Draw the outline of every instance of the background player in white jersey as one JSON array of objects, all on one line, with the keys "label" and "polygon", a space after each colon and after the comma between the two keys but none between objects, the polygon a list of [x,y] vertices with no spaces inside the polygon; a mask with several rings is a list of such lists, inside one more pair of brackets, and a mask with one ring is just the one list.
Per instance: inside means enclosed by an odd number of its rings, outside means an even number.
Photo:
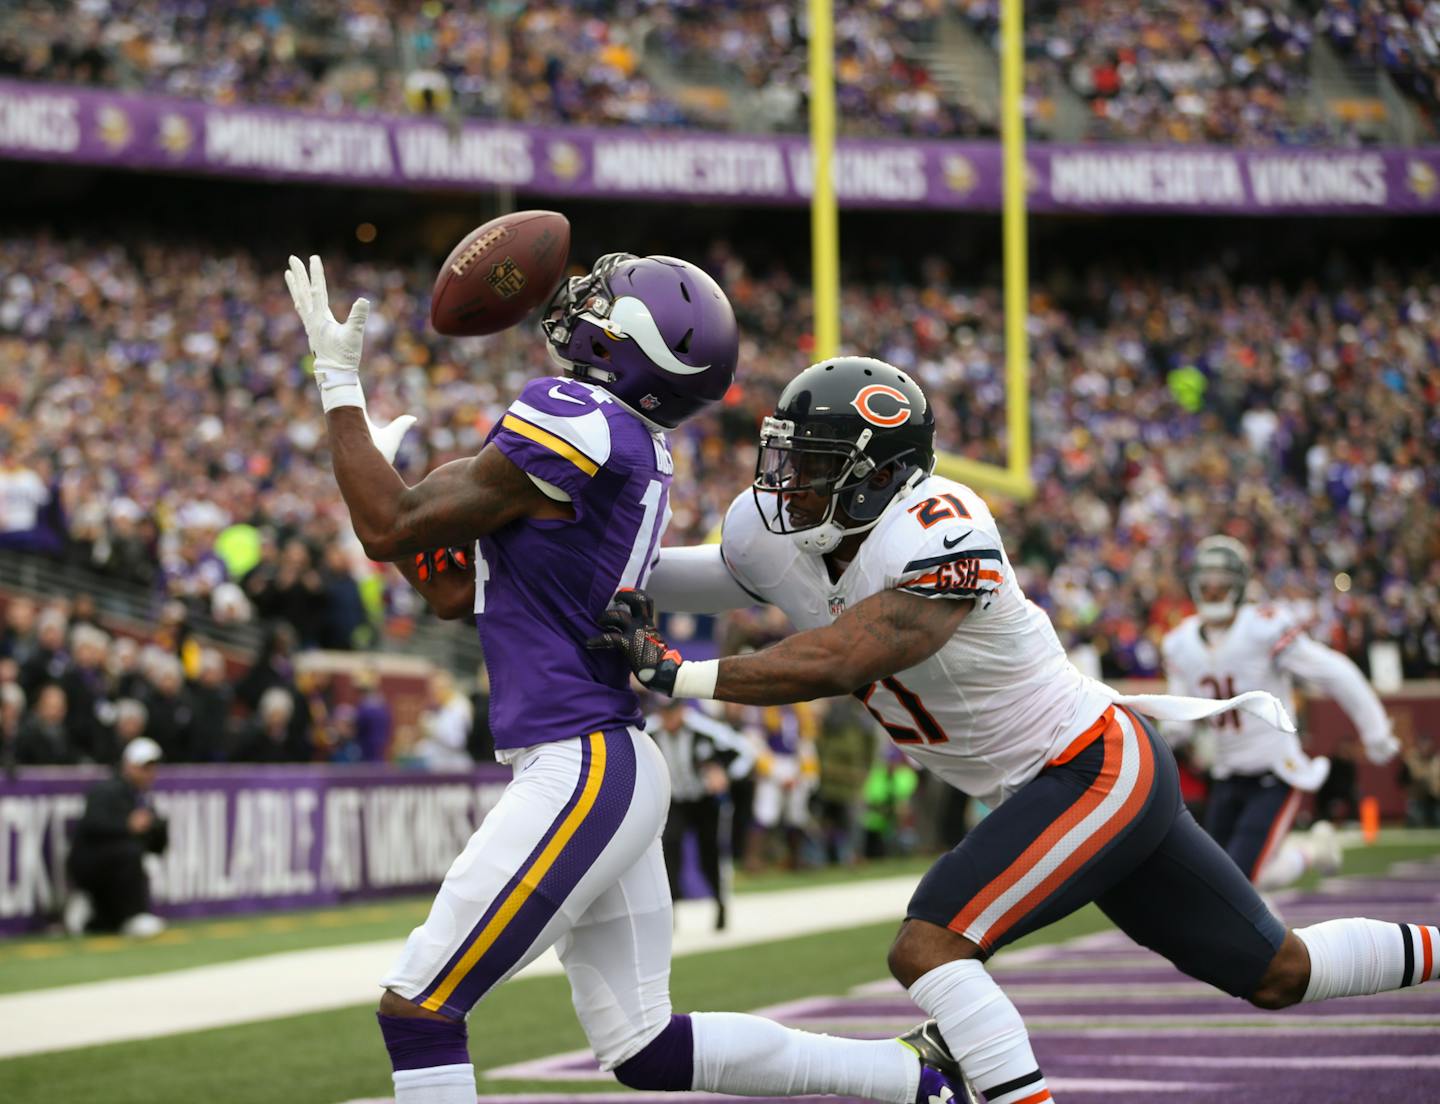
[{"label": "background player in white jersey", "polygon": [[939,858],[917,888],[888,959],[892,972],[931,1016],[966,1074],[992,1104],[1037,1104],[1051,1098],[1019,1015],[982,965],[1000,947],[1094,900],[1123,931],[1196,977],[1265,1008],[1400,987],[1434,976],[1435,960],[1422,952],[1440,939],[1436,928],[1348,918],[1287,932],[1231,860],[1183,809],[1174,758],[1130,706],[1170,719],[1194,719],[1239,706],[1288,724],[1283,708],[1269,694],[1253,693],[1219,703],[1192,698],[1120,697],[1070,665],[1047,619],[1020,591],[989,508],[968,487],[932,475],[934,421],[923,392],[904,372],[874,359],[845,357],[811,366],[787,386],[763,426],[755,487],[730,508],[720,547],[665,551],[651,584],[667,606],[714,609],[758,600],[774,603],[803,631],[754,654],[692,664],[667,645],[655,627],[648,595],[623,591],[603,619],[607,633],[595,645],[619,648],[641,681],[660,692],[760,704],[856,693],[912,758],[995,808],[955,850]]},{"label": "background player in white jersey", "polygon": [[[672,1014],[668,985],[672,920],[660,839],[671,792],[665,762],[646,734],[624,661],[584,647],[616,588],[644,581],[666,522],[672,469],[664,432],[725,393],[733,378],[739,339],[729,300],[703,270],[673,258],[611,254],[557,291],[544,336],[567,375],[530,381],[474,458],[446,464],[408,488],[390,463],[409,418],[378,428],[370,425],[358,374],[368,303],[359,299],[343,325],[331,316],[320,260],[312,256],[309,271],[293,256],[286,278],[313,349],[335,472],[357,534],[374,560],[402,561],[408,578],[453,616],[473,609],[492,681],[491,720],[499,759],[514,765],[515,777],[448,872],[425,922],[414,930],[383,984],[378,1020],[392,1063],[397,1104],[475,1104],[476,1083],[467,1045],[466,1019],[482,997],[553,945],[566,969],[578,1018],[601,1065],[629,1087],[653,1090],[710,1090],[746,1095],[842,1093],[904,1104],[942,1104],[952,1094],[943,1077],[917,1056],[925,1041],[839,1039],[797,1031],[758,1017],[722,1013]],[[436,549],[475,549],[471,561]]]},{"label": "background player in white jersey", "polygon": [[[1400,749],[1382,705],[1358,668],[1345,656],[1310,638],[1293,615],[1276,607],[1245,602],[1250,573],[1250,553],[1237,539],[1216,535],[1199,542],[1189,585],[1198,611],[1165,636],[1161,650],[1171,692],[1223,699],[1250,690],[1266,690],[1287,703],[1293,699],[1293,678],[1299,678],[1334,698],[1353,721],[1371,763],[1388,763]],[[1320,821],[1308,835],[1288,834],[1303,794],[1316,792],[1328,775],[1329,761],[1305,756],[1296,734],[1278,729],[1253,715],[1231,710],[1208,719],[1213,741],[1212,780],[1204,826],[1255,884],[1265,889],[1287,886],[1313,867],[1329,873],[1338,868],[1340,853],[1333,827]],[[1193,724],[1167,725],[1166,736],[1178,742],[1194,734]]]}]

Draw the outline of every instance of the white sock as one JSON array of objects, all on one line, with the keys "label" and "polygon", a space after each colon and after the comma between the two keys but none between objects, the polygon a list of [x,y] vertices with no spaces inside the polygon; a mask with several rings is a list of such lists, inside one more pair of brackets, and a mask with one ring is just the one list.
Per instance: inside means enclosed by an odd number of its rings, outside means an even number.
[{"label": "white sock", "polygon": [[1267,862],[1260,872],[1255,884],[1259,890],[1274,890],[1290,885],[1297,881],[1305,874],[1310,864],[1309,855],[1305,846],[1291,837],[1282,846]]},{"label": "white sock", "polygon": [[942,1035],[966,1076],[984,1095],[988,1104],[1035,1104],[1052,1099],[1029,1042],[1028,1033],[1018,1012],[978,960],[951,961],[926,973],[909,988],[911,999],[937,1021]]},{"label": "white sock", "polygon": [[1367,995],[1397,989],[1440,977],[1440,928],[1392,923],[1360,918],[1348,918],[1328,921],[1293,931],[1306,946],[1310,956],[1310,975],[1303,1002],[1313,1002],[1342,996]]},{"label": "white sock", "polygon": [[813,1094],[842,1094],[895,1104],[914,1104],[919,1085],[920,1067],[914,1052],[896,1039],[875,1041],[844,1038],[795,1030],[761,1017],[734,1013],[691,1012],[694,1052],[693,1089],[747,1096],[789,1096]]},{"label": "white sock", "polygon": [[476,1104],[477,1090],[473,1064],[456,1064],[392,1072],[395,1091],[395,1104]]}]

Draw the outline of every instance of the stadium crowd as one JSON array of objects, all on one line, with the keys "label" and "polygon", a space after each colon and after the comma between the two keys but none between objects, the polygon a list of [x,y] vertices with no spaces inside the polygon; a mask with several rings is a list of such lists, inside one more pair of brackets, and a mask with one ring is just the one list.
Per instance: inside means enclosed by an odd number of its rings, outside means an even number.
[{"label": "stadium crowd", "polygon": [[[66,4],[21,3],[0,18],[0,74],[148,90],[218,103],[262,103],[314,109],[399,112],[456,110],[465,116],[541,123],[714,126],[724,108],[648,77],[640,64],[651,33],[672,65],[683,69],[699,60],[725,68],[722,80],[762,92],[769,125],[792,128],[804,121],[804,27],[793,6],[766,0],[737,0],[718,12],[715,5],[637,0],[519,3],[507,0],[387,5],[371,0],[332,0],[319,4],[236,2],[205,4],[127,0],[70,0]],[[940,95],[923,66],[911,57],[907,38],[934,19],[940,0],[896,0],[882,5],[840,0],[836,18],[837,76],[842,117],[876,132],[956,135],[976,132],[973,116]]]},{"label": "stadium crowd", "polygon": [[[329,111],[438,112],[539,123],[795,128],[805,120],[805,22],[796,6],[771,0],[728,0],[725,4],[628,0],[418,2],[391,6],[372,0],[186,2],[127,0],[26,0],[0,13],[0,74],[153,91],[218,103],[261,103]],[[1140,5],[1114,0],[1085,0],[1031,13],[1027,31],[1032,108],[1051,77],[1064,82],[1092,108],[1090,137],[1254,145],[1349,140],[1349,129],[1338,121],[1310,118],[1304,100],[1312,38],[1322,32],[1345,56],[1389,70],[1404,92],[1432,111],[1437,105],[1438,5],[1417,0],[1326,0],[1313,15],[1279,0],[1168,0]],[[836,0],[835,33],[840,119],[849,132],[960,137],[994,132],[982,109],[936,81],[916,44],[933,38],[939,19],[957,15],[988,41],[998,28],[999,0]],[[733,93],[749,91],[749,110],[736,114]],[[647,47],[664,65],[648,67]]]},{"label": "stadium crowd", "polygon": [[[1167,0],[1163,3],[1135,4],[1117,0],[1086,0],[1057,6],[1049,17],[1029,19],[1025,32],[1030,84],[1043,89],[1050,78],[1063,82],[1087,103],[1092,113],[1086,136],[1100,139],[1261,145],[1336,142],[1350,136],[1334,121],[1306,120],[1301,100],[1306,89],[1313,30],[1308,20],[1282,0],[1248,0],[1244,3],[1217,3],[1210,0]],[[990,39],[998,33],[999,0],[958,0],[958,8],[976,31]]]},{"label": "stadium crowd", "polygon": [[[1440,462],[1440,285],[1430,273],[1330,272],[1293,287],[1239,283],[1217,267],[1198,267],[1176,280],[1099,265],[1077,276],[1056,270],[1034,289],[1031,314],[1035,502],[999,507],[1025,590],[1051,613],[1068,643],[1094,645],[1106,676],[1155,675],[1158,637],[1185,611],[1184,555],[1201,536],[1222,528],[1251,543],[1265,590],[1276,599],[1306,603],[1319,635],[1365,664],[1370,641],[1398,640],[1407,677],[1440,674],[1440,557],[1435,546]],[[0,526],[0,546],[61,558],[124,581],[196,615],[287,624],[299,647],[362,647],[417,607],[397,573],[367,561],[350,531],[326,461],[322,416],[309,380],[302,336],[282,284],[254,255],[20,234],[0,245]],[[335,262],[331,284],[372,298],[365,364],[367,394],[377,417],[408,411],[420,416],[397,461],[409,477],[473,452],[525,379],[552,371],[539,341],[524,331],[462,342],[430,331],[421,272]],[[929,259],[909,282],[851,280],[844,291],[847,344],[913,372],[934,398],[942,448],[979,460],[1003,457],[1004,400],[999,292],[965,285],[943,260]],[[705,540],[752,475],[754,430],[783,382],[808,361],[808,294],[787,271],[752,272],[737,254],[716,245],[707,262],[730,292],[742,326],[742,377],[720,407],[674,434],[677,469],[669,543]]]},{"label": "stadium crowd", "polygon": [[1324,0],[1316,16],[1316,29],[1327,36],[1344,57],[1384,68],[1405,94],[1413,98],[1433,115],[1440,110],[1440,4],[1425,0]]}]

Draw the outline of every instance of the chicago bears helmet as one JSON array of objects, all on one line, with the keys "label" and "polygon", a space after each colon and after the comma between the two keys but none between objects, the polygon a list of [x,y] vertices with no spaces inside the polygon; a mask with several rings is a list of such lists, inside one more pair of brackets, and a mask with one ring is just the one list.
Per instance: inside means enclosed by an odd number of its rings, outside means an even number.
[{"label": "chicago bears helmet", "polygon": [[[1189,581],[1190,593],[1202,621],[1208,623],[1224,623],[1232,619],[1244,597],[1251,573],[1250,554],[1245,545],[1235,538],[1223,535],[1214,535],[1204,539],[1197,545]],[[1224,598],[1206,597],[1223,588]]]},{"label": "chicago bears helmet", "polygon": [[[929,475],[934,465],[934,418],[923,391],[903,371],[876,358],[845,356],[820,362],[804,370],[782,390],[774,414],[763,421],[752,495],[769,531],[788,534],[807,552],[831,552],[845,536],[870,529],[896,495]],[[809,492],[824,497],[825,506],[817,516],[799,513],[796,498]],[[889,479],[876,478],[886,471]]]},{"label": "chicago bears helmet", "polygon": [[563,281],[548,305],[540,324],[552,359],[567,373],[600,386],[635,413],[661,427],[672,428],[708,404],[721,398],[732,384],[738,356],[738,328],[728,299],[715,281],[696,265],[671,257],[612,253],[601,257],[588,274]]}]

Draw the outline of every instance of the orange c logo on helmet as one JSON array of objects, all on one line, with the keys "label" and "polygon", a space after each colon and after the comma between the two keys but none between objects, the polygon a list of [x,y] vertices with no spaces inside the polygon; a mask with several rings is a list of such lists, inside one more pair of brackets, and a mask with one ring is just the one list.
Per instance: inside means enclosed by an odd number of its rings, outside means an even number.
[{"label": "orange c logo on helmet", "polygon": [[[863,419],[876,426],[883,428],[892,428],[907,422],[911,412],[911,403],[907,396],[896,388],[881,384],[872,384],[861,389],[851,403]],[[899,405],[895,413],[888,414],[879,413],[872,405],[877,396],[883,396]]]}]

